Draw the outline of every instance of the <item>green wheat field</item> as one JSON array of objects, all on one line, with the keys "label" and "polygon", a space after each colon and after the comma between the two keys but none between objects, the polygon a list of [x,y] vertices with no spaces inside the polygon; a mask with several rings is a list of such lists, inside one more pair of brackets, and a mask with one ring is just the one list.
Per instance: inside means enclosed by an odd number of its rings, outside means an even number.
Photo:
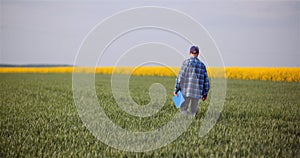
[{"label": "green wheat field", "polygon": [[[0,157],[121,157],[249,157],[300,157],[300,82],[283,82],[239,80],[227,80],[227,92],[223,110],[216,124],[208,134],[203,137],[198,137],[198,131],[201,124],[201,118],[205,116],[209,103],[210,98],[205,102],[199,102],[199,113],[193,121],[186,132],[173,142],[157,150],[139,153],[118,150],[103,143],[93,136],[83,124],[78,114],[73,100],[72,83],[72,74],[8,74],[2,73],[0,77],[1,91],[0,120]],[[111,91],[111,76],[96,74],[95,83],[97,95],[102,107],[113,122],[125,129],[135,131],[146,131],[156,129],[168,122],[178,112],[172,102],[172,95],[175,77],[151,77],[131,76],[130,81],[130,94],[139,105],[150,103],[149,90],[150,85],[157,82],[165,86],[167,93],[167,102],[157,114],[147,118],[137,118],[122,111],[115,101]]]}]

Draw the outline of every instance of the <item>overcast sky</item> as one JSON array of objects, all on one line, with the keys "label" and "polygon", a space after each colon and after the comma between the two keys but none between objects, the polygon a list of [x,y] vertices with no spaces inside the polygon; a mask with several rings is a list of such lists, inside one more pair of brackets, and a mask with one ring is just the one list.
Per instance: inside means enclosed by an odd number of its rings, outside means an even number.
[{"label": "overcast sky", "polygon": [[[224,62],[225,66],[275,66],[300,67],[300,1],[273,1],[269,0],[251,1],[244,0],[238,1],[188,1],[172,0],[168,1],[158,0],[143,1],[137,0],[127,1],[105,0],[65,0],[51,1],[1,0],[0,11],[0,49],[0,63],[5,64],[74,64],[75,58],[81,43],[85,37],[95,26],[106,18],[111,16],[119,11],[136,7],[149,6],[157,6],[171,8],[187,14],[196,20],[205,27],[215,41],[219,49]],[[143,41],[143,37],[151,38],[151,42],[156,41],[161,42],[161,39],[166,38],[170,39],[171,36],[155,35],[159,33],[150,30],[142,32],[136,32],[128,36],[123,37],[128,43],[121,42],[111,45],[116,48],[122,47],[127,49],[139,44],[131,40]],[[113,48],[104,53],[103,59],[99,65],[114,65],[118,59],[125,52]],[[186,57],[189,48],[176,48]],[[160,16],[159,13],[153,13],[153,16]],[[201,43],[197,44],[201,47]]]}]

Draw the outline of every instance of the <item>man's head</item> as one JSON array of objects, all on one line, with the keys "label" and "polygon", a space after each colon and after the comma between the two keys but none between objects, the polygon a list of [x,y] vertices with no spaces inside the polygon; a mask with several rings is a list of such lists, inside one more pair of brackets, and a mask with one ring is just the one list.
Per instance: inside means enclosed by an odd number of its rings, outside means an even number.
[{"label": "man's head", "polygon": [[196,46],[192,46],[190,49],[190,55],[195,57],[199,55],[199,48]]}]

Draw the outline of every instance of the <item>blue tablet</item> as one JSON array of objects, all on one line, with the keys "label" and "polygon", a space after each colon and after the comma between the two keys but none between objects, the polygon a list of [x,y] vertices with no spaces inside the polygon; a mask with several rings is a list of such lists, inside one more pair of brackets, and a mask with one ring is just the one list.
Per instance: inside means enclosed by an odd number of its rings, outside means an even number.
[{"label": "blue tablet", "polygon": [[185,100],[181,92],[182,91],[179,91],[177,92],[178,96],[173,96],[173,101],[175,105],[176,109],[177,107],[178,109]]}]

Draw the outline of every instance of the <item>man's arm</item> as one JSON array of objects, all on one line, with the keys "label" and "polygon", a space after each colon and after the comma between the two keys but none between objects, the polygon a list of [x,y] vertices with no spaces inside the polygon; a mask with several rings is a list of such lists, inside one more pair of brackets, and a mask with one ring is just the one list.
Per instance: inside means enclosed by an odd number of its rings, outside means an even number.
[{"label": "man's arm", "polygon": [[204,78],[203,89],[202,100],[205,101],[207,97],[210,87],[209,80],[207,73],[206,67],[204,65]]},{"label": "man's arm", "polygon": [[186,67],[186,61],[184,61],[178,74],[178,76],[177,76],[174,90],[173,95],[177,96],[177,93],[180,89],[181,91],[180,83],[182,80],[184,76]]}]

